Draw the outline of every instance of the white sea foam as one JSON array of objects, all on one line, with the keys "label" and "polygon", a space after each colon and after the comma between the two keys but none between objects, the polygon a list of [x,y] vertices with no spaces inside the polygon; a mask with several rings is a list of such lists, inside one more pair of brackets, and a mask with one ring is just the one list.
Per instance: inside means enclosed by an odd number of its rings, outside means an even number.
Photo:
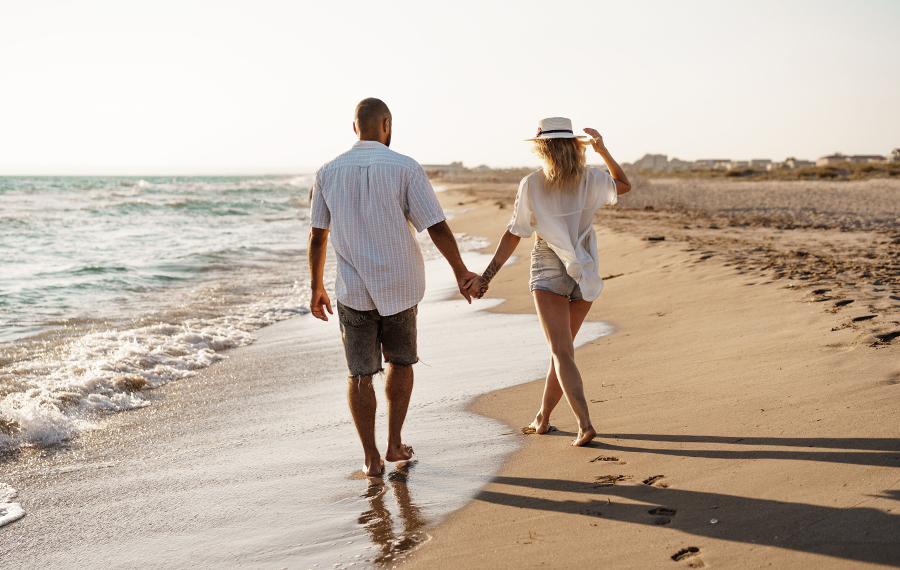
[{"label": "white sea foam", "polygon": [[0,483],[0,528],[6,525],[21,519],[26,514],[23,508],[18,503],[10,502],[16,497],[17,493],[16,489],[4,483]]}]

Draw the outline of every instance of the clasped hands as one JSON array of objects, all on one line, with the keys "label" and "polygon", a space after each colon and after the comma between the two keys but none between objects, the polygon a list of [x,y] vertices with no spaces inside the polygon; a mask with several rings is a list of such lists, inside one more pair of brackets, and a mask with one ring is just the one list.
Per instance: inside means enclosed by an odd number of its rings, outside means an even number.
[{"label": "clasped hands", "polygon": [[460,287],[460,291],[466,298],[470,296],[480,300],[488,290],[488,281],[481,276],[473,273],[472,273],[459,280]]}]

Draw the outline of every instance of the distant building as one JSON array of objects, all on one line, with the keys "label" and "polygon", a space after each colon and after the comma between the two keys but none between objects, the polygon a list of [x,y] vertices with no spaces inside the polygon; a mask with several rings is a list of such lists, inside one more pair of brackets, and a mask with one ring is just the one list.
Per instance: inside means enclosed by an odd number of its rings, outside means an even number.
[{"label": "distant building", "polygon": [[840,153],[835,153],[835,154],[819,158],[816,162],[816,166],[820,167],[835,164],[839,164],[843,163],[848,162],[848,157]]},{"label": "distant building", "polygon": [[638,170],[649,170],[654,172],[668,170],[668,164],[667,155],[657,154],[645,154],[643,157],[634,163],[634,167]]},{"label": "distant building", "polygon": [[888,157],[888,162],[893,163],[900,163],[900,148],[894,148]]},{"label": "distant building", "polygon": [[707,169],[716,168],[727,169],[731,163],[731,159],[700,159],[693,162],[693,167],[699,169]]},{"label": "distant building", "polygon": [[748,168],[750,165],[749,161],[731,161],[725,168],[728,170]]},{"label": "distant building", "polygon": [[428,176],[439,176],[447,174],[455,174],[466,170],[462,162],[453,162],[446,165],[425,164],[421,165]]},{"label": "distant building", "polygon": [[783,162],[769,162],[765,167],[767,171],[771,171],[788,169],[787,161]]},{"label": "distant building", "polygon": [[689,161],[685,161],[675,158],[674,158],[669,161],[668,166],[668,170],[673,171],[683,170],[687,170],[692,169],[693,163]]},{"label": "distant building", "polygon": [[882,163],[886,162],[886,158],[884,156],[876,155],[853,155],[855,156],[848,157],[848,161],[852,163],[860,164],[877,163]]},{"label": "distant building", "polygon": [[788,168],[793,169],[816,165],[813,161],[797,159],[792,157],[785,160],[785,164]]},{"label": "distant building", "polygon": [[769,159],[753,159],[749,161],[750,167],[754,167],[765,168],[773,162]]},{"label": "distant building", "polygon": [[480,165],[472,169],[473,172],[483,173],[485,172],[489,172],[492,170],[489,166],[485,165]]}]

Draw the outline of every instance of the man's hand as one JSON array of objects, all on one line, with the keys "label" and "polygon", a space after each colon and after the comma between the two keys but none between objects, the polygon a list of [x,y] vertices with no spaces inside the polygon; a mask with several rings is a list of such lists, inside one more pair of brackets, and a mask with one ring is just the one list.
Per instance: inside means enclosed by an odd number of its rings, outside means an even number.
[{"label": "man's hand", "polygon": [[467,284],[479,276],[475,273],[470,271],[466,271],[457,275],[457,281],[459,290],[461,294],[465,297],[469,304],[471,304],[471,299],[470,292],[467,288]]},{"label": "man's hand", "polygon": [[488,282],[481,276],[476,276],[465,285],[472,297],[474,297],[480,300],[488,290]]},{"label": "man's hand", "polygon": [[310,305],[311,311],[314,317],[324,321],[328,321],[328,317],[325,313],[325,309],[327,309],[328,314],[333,314],[330,300],[325,290],[323,288],[318,290],[313,290],[312,293]]}]

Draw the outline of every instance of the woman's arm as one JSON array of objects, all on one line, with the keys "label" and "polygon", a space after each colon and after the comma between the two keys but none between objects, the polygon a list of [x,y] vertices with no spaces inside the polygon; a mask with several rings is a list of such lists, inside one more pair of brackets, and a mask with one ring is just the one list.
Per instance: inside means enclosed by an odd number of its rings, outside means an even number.
[{"label": "woman's arm", "polygon": [[477,298],[481,298],[486,291],[490,282],[500,269],[513,253],[520,242],[521,238],[511,233],[507,230],[501,238],[492,260],[482,275],[471,280],[467,286],[471,294]]},{"label": "woman's arm", "polygon": [[584,132],[593,138],[592,144],[593,148],[604,160],[613,178],[616,182],[616,190],[618,195],[625,194],[631,190],[631,185],[624,171],[621,167],[613,158],[604,144],[601,135],[594,129],[585,127]]}]

